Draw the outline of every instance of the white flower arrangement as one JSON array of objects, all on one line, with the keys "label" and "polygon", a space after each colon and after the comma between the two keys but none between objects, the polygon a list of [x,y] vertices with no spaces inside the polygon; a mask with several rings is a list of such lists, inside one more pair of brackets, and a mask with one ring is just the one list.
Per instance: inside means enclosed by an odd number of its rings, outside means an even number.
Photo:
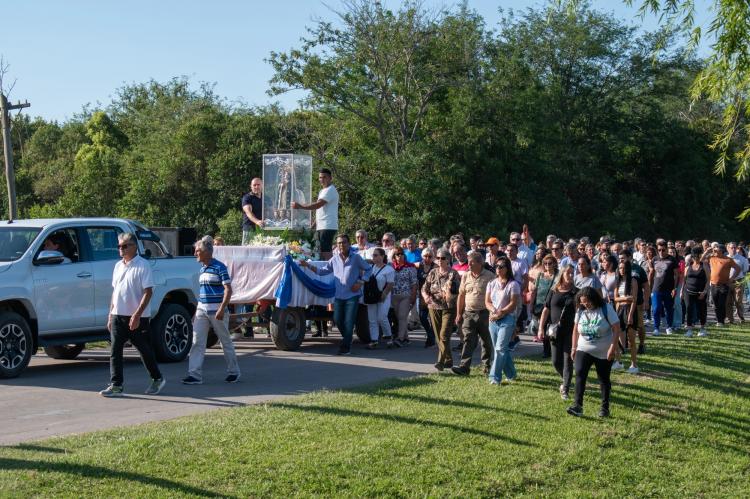
[{"label": "white flower arrangement", "polygon": [[270,236],[262,234],[256,234],[248,243],[246,246],[256,247],[261,246],[278,246],[283,244],[283,240],[277,236]]}]

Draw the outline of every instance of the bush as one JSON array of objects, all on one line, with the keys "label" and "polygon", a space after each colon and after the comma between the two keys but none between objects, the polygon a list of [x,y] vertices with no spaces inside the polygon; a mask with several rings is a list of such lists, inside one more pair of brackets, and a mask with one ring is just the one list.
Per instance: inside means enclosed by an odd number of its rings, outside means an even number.
[{"label": "bush", "polygon": [[219,230],[218,234],[223,238],[226,245],[240,245],[242,238],[242,212],[238,209],[230,209],[222,218],[217,221],[218,230]]}]

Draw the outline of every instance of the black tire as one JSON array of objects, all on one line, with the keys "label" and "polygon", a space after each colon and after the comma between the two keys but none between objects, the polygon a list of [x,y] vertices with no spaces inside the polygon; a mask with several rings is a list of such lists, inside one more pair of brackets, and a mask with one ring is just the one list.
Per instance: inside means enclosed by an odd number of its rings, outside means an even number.
[{"label": "black tire", "polygon": [[208,330],[207,339],[207,343],[206,348],[211,348],[215,346],[218,342],[219,341],[218,337],[215,333],[212,328]]},{"label": "black tire", "polygon": [[186,358],[192,345],[193,333],[191,315],[182,305],[171,303],[163,305],[160,311],[151,323],[151,330],[153,345],[157,359],[161,362],[180,362]]},{"label": "black tire", "polygon": [[69,360],[75,359],[85,348],[84,342],[79,344],[57,345],[45,347],[44,348],[45,353],[50,357],[54,359]]},{"label": "black tire", "polygon": [[371,341],[369,326],[367,309],[367,305],[360,304],[358,307],[356,319],[355,324],[355,333],[361,343],[365,344],[369,344]]},{"label": "black tire", "polygon": [[4,312],[0,314],[0,378],[13,378],[18,376],[28,365],[33,352],[33,340],[29,326],[25,319],[20,315],[14,312]]},{"label": "black tire", "polygon": [[291,351],[299,348],[304,339],[306,330],[304,309],[298,308],[291,308],[283,309],[275,308],[273,312],[270,324],[270,333],[276,347],[281,350]]}]

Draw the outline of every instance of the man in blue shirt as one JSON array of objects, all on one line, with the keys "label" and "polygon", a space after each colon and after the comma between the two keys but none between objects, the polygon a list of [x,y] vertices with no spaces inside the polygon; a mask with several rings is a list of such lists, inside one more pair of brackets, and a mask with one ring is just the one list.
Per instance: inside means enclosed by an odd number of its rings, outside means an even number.
[{"label": "man in blue shirt", "polygon": [[417,246],[416,240],[413,236],[407,237],[407,249],[404,251],[407,262],[414,264],[418,267],[422,260],[421,255],[421,250]]},{"label": "man in blue shirt", "polygon": [[193,342],[189,356],[188,376],[182,379],[182,383],[192,385],[202,384],[202,367],[204,360],[208,332],[211,328],[220,340],[227,366],[227,376],[224,380],[229,383],[234,383],[239,380],[240,372],[235,349],[228,330],[229,320],[229,315],[226,311],[232,294],[231,281],[227,268],[223,263],[213,258],[213,239],[209,236],[205,236],[195,244],[195,257],[202,265],[199,277],[199,300],[193,323]]},{"label": "man in blue shirt", "polygon": [[339,349],[339,355],[347,355],[351,353],[351,345],[358,304],[363,284],[368,280],[371,274],[371,266],[360,255],[351,251],[349,237],[345,234],[339,234],[336,239],[336,246],[338,250],[324,266],[317,268],[311,265],[306,261],[301,261],[300,265],[308,268],[318,275],[325,275],[333,273],[335,280],[334,321],[342,334],[342,343]]}]

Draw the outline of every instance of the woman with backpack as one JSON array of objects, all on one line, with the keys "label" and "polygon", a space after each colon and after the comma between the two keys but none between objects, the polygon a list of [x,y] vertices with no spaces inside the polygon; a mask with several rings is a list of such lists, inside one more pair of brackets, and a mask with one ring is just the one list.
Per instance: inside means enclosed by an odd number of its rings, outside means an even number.
[{"label": "woman with backpack", "polygon": [[383,336],[390,348],[392,344],[392,337],[388,314],[391,302],[391,292],[394,286],[395,272],[393,268],[387,264],[387,256],[385,250],[379,247],[372,249],[372,259],[373,263],[372,274],[369,281],[365,284],[364,299],[367,305],[367,312],[371,342],[366,347],[371,350],[377,348],[380,329],[382,328]]},{"label": "woman with backpack", "polygon": [[573,369],[571,356],[572,340],[575,311],[575,300],[577,289],[574,284],[574,267],[568,263],[559,272],[559,278],[553,285],[545,299],[544,306],[539,323],[538,338],[544,338],[551,343],[551,354],[554,367],[560,376],[562,382],[559,388],[560,395],[563,400],[568,400]]},{"label": "woman with backpack", "polygon": [[574,362],[576,378],[575,397],[575,404],[566,410],[571,415],[579,417],[583,415],[583,401],[588,374],[593,365],[596,369],[601,391],[601,408],[599,412],[599,417],[610,417],[609,404],[611,386],[610,373],[616,349],[619,347],[620,333],[619,319],[612,305],[605,302],[599,291],[587,286],[580,290],[576,296],[576,302],[577,312],[575,318],[572,341],[571,356]]}]

